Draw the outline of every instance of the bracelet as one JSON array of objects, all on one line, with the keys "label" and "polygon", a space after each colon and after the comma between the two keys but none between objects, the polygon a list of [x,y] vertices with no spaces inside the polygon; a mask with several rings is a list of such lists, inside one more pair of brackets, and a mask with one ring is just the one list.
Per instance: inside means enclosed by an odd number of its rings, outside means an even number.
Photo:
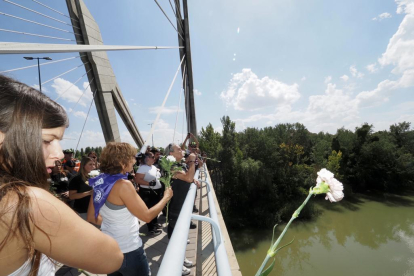
[{"label": "bracelet", "polygon": [[195,161],[189,161],[186,163],[193,163],[191,162],[195,163]]}]

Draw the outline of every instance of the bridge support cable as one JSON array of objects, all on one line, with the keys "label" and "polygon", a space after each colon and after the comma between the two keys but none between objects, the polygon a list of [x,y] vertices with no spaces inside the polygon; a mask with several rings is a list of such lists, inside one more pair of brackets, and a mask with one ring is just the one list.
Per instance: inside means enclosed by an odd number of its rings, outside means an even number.
[{"label": "bridge support cable", "polygon": [[86,64],[87,63],[83,63],[79,65],[78,66],[71,69],[63,73],[48,80],[42,83],[42,85],[47,83],[62,76],[67,74],[68,73],[77,69]]},{"label": "bridge support cable", "polygon": [[[181,91],[182,92],[180,88],[180,94],[178,106],[176,116],[175,125],[173,134],[173,138],[172,142],[174,143],[175,139],[175,134],[177,126],[178,116],[180,109],[182,95]],[[185,73],[186,67],[184,67],[183,78],[183,85],[185,82],[185,77],[186,77]]]},{"label": "bridge support cable", "polygon": [[80,29],[80,28],[73,26],[71,26],[73,25],[68,23],[55,18],[44,14],[34,10],[28,8],[22,5],[20,5],[9,0],[2,0],[5,2],[12,4],[21,8],[32,12],[42,16],[50,19],[60,23],[64,24],[68,26],[70,26],[74,28]]},{"label": "bridge support cable", "polygon": [[[185,200],[178,218],[172,235],[170,239],[160,267],[157,276],[176,276],[181,275],[182,271],[183,261],[184,261],[187,242],[189,231],[189,227],[191,220],[192,214],[192,210],[194,203],[195,196],[197,188],[193,182],[190,187]],[[198,180],[199,173],[197,169],[194,178]]]},{"label": "bridge support cable", "polygon": [[71,88],[75,85],[76,85],[76,83],[80,81],[83,77],[89,73],[92,69],[91,69],[85,73],[80,77],[73,83],[63,92],[60,94],[59,95],[56,99],[53,100],[56,101],[61,97]]},{"label": "bridge support cable", "polygon": [[184,57],[183,57],[177,69],[174,77],[167,92],[163,102],[159,111],[152,125],[151,129],[144,142],[140,151],[142,153],[144,153],[146,149],[145,147],[147,143],[150,139],[157,124],[160,116],[164,108],[166,102],[168,98],[172,88],[174,84],[179,71],[184,60]]},{"label": "bridge support cable", "polygon": [[25,32],[17,31],[6,29],[0,29],[0,31],[14,33],[26,35],[30,36],[34,36],[46,38],[61,40],[68,41],[74,41],[76,40],[63,38],[58,37],[42,35],[38,34],[29,33]]},{"label": "bridge support cable", "polygon": [[106,51],[141,50],[147,50],[170,49],[178,49],[183,47],[165,46],[131,46],[109,45],[83,45],[61,44],[54,44],[32,43],[1,42],[0,43],[0,54],[27,54],[50,53],[57,53],[80,52],[91,52]]},{"label": "bridge support cable", "polygon": [[176,31],[181,38],[181,39],[185,40],[184,39],[181,34],[177,29],[169,18],[167,14],[165,12],[160,5],[157,0],[154,0],[155,2],[163,13],[167,19]]},{"label": "bridge support cable", "polygon": [[[184,141],[184,123],[185,113],[187,112],[183,112],[182,119],[182,141]],[[186,96],[186,90],[187,86],[184,82],[183,86],[184,88],[184,106],[186,102],[186,100],[185,102]],[[187,110],[187,108],[185,105],[185,110]],[[188,75],[185,75],[185,79],[187,76]]]},{"label": "bridge support cable", "polygon": [[[77,58],[81,57],[83,56],[76,56],[74,57],[66,58],[64,59],[56,60],[49,62],[47,62],[39,64],[41,66],[47,65],[60,62]],[[0,74],[10,72],[26,69],[36,67],[39,65],[35,64],[37,65],[32,65],[18,68],[2,71],[1,70]]]},{"label": "bridge support cable", "polygon": [[179,28],[180,27],[182,35],[184,32],[184,30],[181,20],[178,20],[179,18],[178,14],[176,10],[174,10],[174,8],[171,2],[171,0],[169,0],[169,3],[172,10],[178,23]]},{"label": "bridge support cable", "polygon": [[50,10],[51,10],[63,16],[67,17],[67,18],[75,21],[77,22],[79,21],[75,19],[70,17],[67,15],[63,13],[48,6],[38,1],[34,0],[31,0],[34,2],[40,5],[45,7]]},{"label": "bridge support cable", "polygon": [[78,142],[76,146],[75,152],[75,154],[77,150],[83,133],[88,117],[93,103],[94,101],[94,99],[97,91],[96,89],[93,95],[92,101],[91,101],[89,109],[86,117],[85,120],[84,124],[81,131],[80,136],[78,140]]},{"label": "bridge support cable", "polygon": [[80,35],[80,34],[70,31],[55,27],[41,23],[34,21],[23,18],[16,16],[5,13],[0,11],[0,14],[6,16],[20,20],[35,24],[46,27],[57,30],[64,32],[69,33],[76,35]]}]

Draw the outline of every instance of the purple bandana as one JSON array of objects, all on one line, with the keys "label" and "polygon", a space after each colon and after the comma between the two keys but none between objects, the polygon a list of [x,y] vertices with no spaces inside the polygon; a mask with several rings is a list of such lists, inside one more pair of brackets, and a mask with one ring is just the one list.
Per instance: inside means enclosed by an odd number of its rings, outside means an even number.
[{"label": "purple bandana", "polygon": [[117,174],[113,175],[104,173],[94,178],[89,179],[89,184],[93,189],[94,190],[93,195],[93,203],[95,210],[95,218],[97,218],[99,213],[100,208],[103,206],[116,181],[120,179],[127,179],[127,174]]}]

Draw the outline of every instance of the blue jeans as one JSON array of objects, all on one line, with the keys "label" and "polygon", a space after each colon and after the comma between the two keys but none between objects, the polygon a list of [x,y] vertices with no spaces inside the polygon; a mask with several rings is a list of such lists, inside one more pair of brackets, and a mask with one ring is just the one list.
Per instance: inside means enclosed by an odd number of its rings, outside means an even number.
[{"label": "blue jeans", "polygon": [[115,272],[107,275],[110,276],[146,276],[150,275],[150,271],[145,251],[144,250],[142,245],[141,247],[133,251],[124,254],[124,259],[122,265],[119,270]]}]

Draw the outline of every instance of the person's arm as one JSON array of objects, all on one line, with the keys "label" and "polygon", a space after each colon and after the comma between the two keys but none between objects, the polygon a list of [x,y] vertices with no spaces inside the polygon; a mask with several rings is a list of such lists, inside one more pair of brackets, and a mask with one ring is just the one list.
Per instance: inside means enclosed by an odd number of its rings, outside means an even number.
[{"label": "person's arm", "polygon": [[69,184],[69,199],[73,200],[78,199],[84,198],[84,197],[92,195],[93,190],[88,191],[80,193],[78,193],[78,190],[81,184],[81,182],[82,180],[78,177],[74,178],[73,177]]},{"label": "person's arm", "polygon": [[194,154],[190,154],[188,157],[186,162],[189,168],[187,172],[183,171],[179,171],[175,173],[173,177],[184,181],[189,183],[193,182],[194,177],[195,173],[195,156]]},{"label": "person's arm", "polygon": [[45,190],[30,186],[29,191],[31,197],[33,220],[34,223],[33,228],[34,245],[35,249],[45,254],[58,262],[66,265],[72,267],[80,268],[96,274],[106,274],[111,273],[119,269],[123,261],[123,255],[116,241],[109,236],[102,233],[95,227],[82,219],[65,204]]},{"label": "person's arm", "polygon": [[69,190],[69,199],[71,199],[71,200],[84,198],[84,197],[92,195],[93,191],[94,190],[92,190],[85,192],[82,193],[78,193],[77,190]]},{"label": "person's arm", "polygon": [[101,225],[102,223],[102,218],[100,214],[99,213],[97,218],[95,218],[95,209],[93,203],[93,196],[91,196],[88,208],[87,215],[87,221],[97,225]]},{"label": "person's arm", "polygon": [[120,180],[120,183],[115,185],[120,185],[119,190],[119,196],[129,211],[135,216],[139,219],[144,221],[144,222],[148,223],[158,215],[162,210],[167,203],[171,198],[173,194],[171,188],[166,189],[163,197],[156,205],[149,209],[147,207],[143,200],[137,194],[134,189],[133,185],[125,180]]},{"label": "person's arm", "polygon": [[181,146],[181,149],[184,150],[185,150],[185,145],[187,141],[190,137],[190,135],[192,134],[188,133],[185,140],[184,141]]},{"label": "person's arm", "polygon": [[149,182],[148,182],[144,180],[145,174],[137,173],[135,175],[135,182],[141,185],[148,186],[150,186]]},{"label": "person's arm", "polygon": [[197,138],[196,139],[196,135],[195,137],[191,132],[190,134],[196,143],[198,149],[199,147],[199,142]]}]

